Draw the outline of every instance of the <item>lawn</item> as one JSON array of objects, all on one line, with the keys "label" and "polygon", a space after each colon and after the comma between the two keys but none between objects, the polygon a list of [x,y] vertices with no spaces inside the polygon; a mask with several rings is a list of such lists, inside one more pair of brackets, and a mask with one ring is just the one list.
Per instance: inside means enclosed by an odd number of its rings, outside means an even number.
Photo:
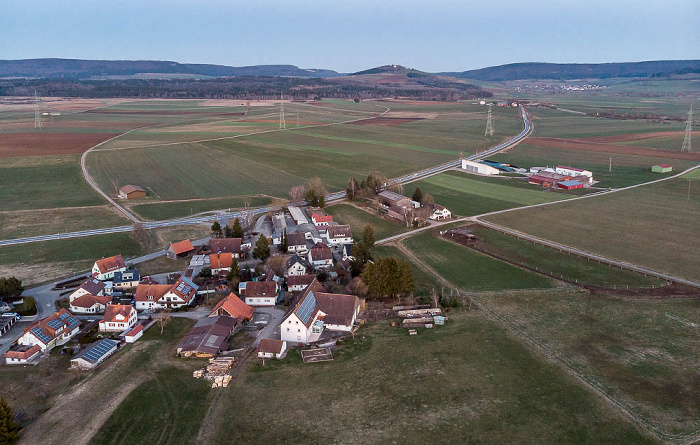
[{"label": "lawn", "polygon": [[272,201],[272,198],[261,196],[253,196],[251,197],[219,198],[178,202],[148,203],[131,205],[131,209],[142,217],[148,220],[162,220],[189,216],[203,212],[214,210],[234,208],[244,208],[247,199],[249,207],[257,207],[269,205]]},{"label": "lawn", "polygon": [[700,243],[700,196],[697,179],[683,179],[679,178],[611,194],[534,209],[517,210],[485,218],[492,222],[587,251],[692,280],[700,280],[700,258],[697,254],[697,247]]},{"label": "lawn", "polygon": [[349,204],[337,204],[324,209],[328,214],[333,216],[335,222],[350,225],[355,241],[361,240],[363,227],[369,222],[375,231],[375,240],[379,240],[405,232],[407,230],[405,225],[395,222],[388,221],[380,217]]},{"label": "lawn", "polygon": [[688,441],[681,436],[697,433],[700,429],[700,396],[698,375],[700,340],[697,334],[697,327],[700,323],[700,306],[696,300],[631,300],[609,296],[592,295],[578,290],[569,290],[557,293],[530,293],[482,295],[478,297],[482,305],[498,313],[526,335],[544,347],[583,378],[602,390],[669,439],[675,435],[678,443]]},{"label": "lawn", "polygon": [[551,279],[505,263],[442,239],[431,231],[425,231],[404,241],[406,247],[444,278],[452,283],[460,289],[471,291],[489,291],[513,289],[540,289],[556,287],[556,282]]},{"label": "lawn", "polygon": [[130,221],[112,207],[106,206],[97,206],[73,208],[59,208],[47,210],[12,211],[0,211],[0,226],[3,239],[8,239],[40,235],[62,233],[99,228],[129,225]]},{"label": "lawn", "polygon": [[421,180],[406,186],[407,193],[411,194],[416,187],[420,188],[423,194],[430,193],[433,197],[435,202],[446,207],[455,215],[470,216],[527,205],[551,202],[566,199],[571,196],[564,193],[546,190],[516,178],[490,178],[480,177],[461,172],[450,171]]},{"label": "lawn", "polygon": [[372,252],[374,258],[391,256],[403,259],[408,259],[413,273],[414,283],[414,287],[413,295],[421,297],[430,297],[433,288],[440,292],[441,286],[436,279],[421,267],[410,261],[402,251],[393,245],[381,245],[375,247]]},{"label": "lawn", "polygon": [[642,275],[629,271],[564,253],[551,248],[535,244],[477,225],[473,225],[468,227],[477,238],[475,248],[512,262],[536,269],[542,272],[566,279],[581,284],[596,286],[664,286],[667,282],[651,277]]},{"label": "lawn", "polygon": [[[453,312],[447,325],[408,336],[404,329],[390,327],[388,321],[381,321],[361,330],[355,341],[348,341],[330,363],[303,365],[296,350],[284,361],[249,365],[245,373],[226,389],[210,417],[216,420],[205,426],[209,443],[308,443],[413,444],[436,443],[654,443],[558,368],[543,361],[479,312]],[[280,413],[294,413],[294,422]]]}]

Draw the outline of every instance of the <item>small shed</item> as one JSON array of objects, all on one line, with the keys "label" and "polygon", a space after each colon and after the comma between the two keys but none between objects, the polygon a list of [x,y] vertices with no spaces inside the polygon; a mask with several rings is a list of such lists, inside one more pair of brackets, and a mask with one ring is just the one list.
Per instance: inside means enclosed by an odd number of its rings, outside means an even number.
[{"label": "small shed", "polygon": [[672,172],[672,166],[668,164],[658,164],[660,165],[656,165],[652,166],[651,170],[652,172],[661,173],[665,173]]},{"label": "small shed", "polygon": [[147,194],[146,190],[141,187],[133,185],[125,185],[119,189],[119,196],[120,198],[129,200],[130,199],[146,198]]},{"label": "small shed", "polygon": [[144,329],[144,324],[139,323],[130,330],[123,334],[123,338],[126,343],[133,343],[137,340],[143,335]]},{"label": "small shed", "polygon": [[568,180],[566,181],[562,181],[557,184],[558,188],[568,190],[583,188],[583,184],[581,182],[573,180]]},{"label": "small shed", "polygon": [[259,358],[270,358],[274,357],[278,359],[282,358],[286,351],[287,347],[287,343],[286,341],[271,339],[264,339],[266,338],[260,340],[259,346],[257,350],[257,354]]},{"label": "small shed", "polygon": [[71,361],[71,367],[90,370],[96,367],[114,353],[117,349],[119,342],[109,339],[102,339],[92,344],[77,354]]},{"label": "small shed", "polygon": [[194,251],[194,248],[192,244],[189,239],[185,240],[171,244],[167,251],[167,257],[171,259],[178,259],[183,258]]}]

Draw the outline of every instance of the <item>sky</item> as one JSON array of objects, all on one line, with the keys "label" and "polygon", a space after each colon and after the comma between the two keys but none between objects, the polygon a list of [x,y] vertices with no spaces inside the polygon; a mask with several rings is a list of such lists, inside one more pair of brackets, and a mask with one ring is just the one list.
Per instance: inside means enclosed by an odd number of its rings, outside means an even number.
[{"label": "sky", "polygon": [[237,66],[268,64],[291,64],[306,68],[325,68],[347,73],[387,64],[398,64],[430,72],[459,71],[518,62],[592,63],[682,59],[700,59],[700,0],[644,1],[499,0],[495,1],[447,0],[414,1],[406,0],[285,0],[242,1],[234,0],[81,0],[53,1],[2,0],[0,11],[0,59],[20,59],[49,57],[120,60],[170,60],[185,63],[208,63]]}]

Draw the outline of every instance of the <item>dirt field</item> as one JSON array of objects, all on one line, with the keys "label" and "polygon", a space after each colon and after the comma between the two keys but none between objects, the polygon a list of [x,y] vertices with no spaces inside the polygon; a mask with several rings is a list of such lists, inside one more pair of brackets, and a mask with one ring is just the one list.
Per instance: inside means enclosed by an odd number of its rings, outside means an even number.
[{"label": "dirt field", "polygon": [[575,150],[599,152],[629,154],[670,159],[679,159],[696,161],[700,161],[700,153],[686,153],[650,148],[611,144],[596,142],[590,142],[590,140],[566,139],[543,137],[532,137],[527,140],[527,144],[539,146],[557,148],[568,150]]},{"label": "dirt field", "polygon": [[657,132],[643,133],[619,135],[603,136],[599,136],[583,138],[580,140],[595,142],[607,143],[614,142],[625,142],[655,138],[672,137],[679,137],[684,135],[684,132],[678,131],[667,131],[663,132]]},{"label": "dirt field", "polygon": [[[121,99],[103,99],[57,98],[43,97],[41,100],[42,108],[54,111],[74,111],[116,104],[125,101]],[[0,100],[0,111],[17,111],[23,108],[27,110],[33,110],[34,104],[34,97],[5,97]]]},{"label": "dirt field", "polygon": [[353,122],[351,124],[358,125],[376,125],[381,126],[392,127],[408,123],[410,123],[422,120],[422,118],[383,118],[375,118],[365,119]]},{"label": "dirt field", "polygon": [[98,114],[108,114],[131,115],[148,115],[171,116],[192,116],[190,115],[199,116],[242,116],[246,114],[242,112],[212,112],[169,110],[140,110],[108,109],[98,109],[94,110],[89,110],[85,113]]},{"label": "dirt field", "polygon": [[[155,123],[143,122],[117,121],[83,121],[72,118],[66,121],[65,117],[59,118],[53,124],[48,117],[42,117],[44,128],[49,129],[55,128],[68,129],[104,129],[127,128],[135,128],[154,124]],[[34,125],[33,120],[24,119],[20,120],[0,123],[0,130],[28,129],[32,129]]]},{"label": "dirt field", "polygon": [[81,153],[93,146],[99,143],[118,135],[118,133],[10,133],[8,134],[0,134],[0,157],[40,156]]}]

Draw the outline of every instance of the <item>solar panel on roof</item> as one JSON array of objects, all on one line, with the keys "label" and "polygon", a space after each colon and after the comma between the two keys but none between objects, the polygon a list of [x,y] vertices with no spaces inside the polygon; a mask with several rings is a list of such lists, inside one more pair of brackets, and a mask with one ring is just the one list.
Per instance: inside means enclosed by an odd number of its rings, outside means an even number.
[{"label": "solar panel on roof", "polygon": [[42,342],[47,343],[52,339],[44,333],[43,329],[39,326],[36,326],[29,331],[33,334],[42,341]]},{"label": "solar panel on roof", "polygon": [[66,312],[59,314],[59,318],[63,320],[64,320],[69,317],[72,316],[68,313],[64,313]]},{"label": "solar panel on roof", "polygon": [[94,363],[98,361],[114,348],[118,342],[108,339],[103,339],[98,342],[92,345],[89,349],[85,350],[82,354],[78,356],[87,360]]},{"label": "solar panel on roof", "polygon": [[63,326],[64,326],[64,321],[60,319],[51,319],[53,320],[49,320],[47,323],[48,326],[54,329],[57,329]]},{"label": "solar panel on roof", "polygon": [[310,292],[299,307],[296,312],[297,316],[306,324],[317,306],[317,302],[312,292]]}]

